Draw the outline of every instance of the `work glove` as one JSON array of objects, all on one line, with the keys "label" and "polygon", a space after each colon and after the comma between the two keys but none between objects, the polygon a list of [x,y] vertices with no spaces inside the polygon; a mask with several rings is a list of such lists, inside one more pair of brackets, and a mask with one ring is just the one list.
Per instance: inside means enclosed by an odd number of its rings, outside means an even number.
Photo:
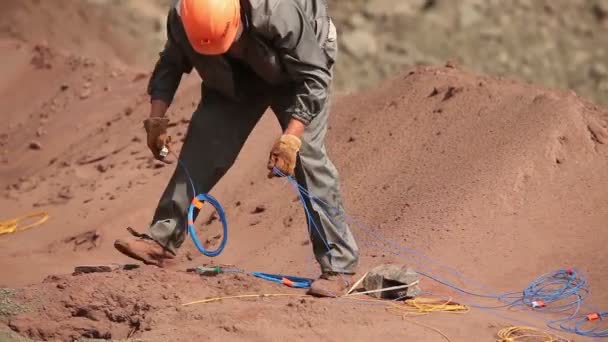
[{"label": "work glove", "polygon": [[147,144],[150,150],[156,159],[168,164],[172,163],[165,158],[166,154],[160,152],[164,152],[168,153],[169,146],[168,146],[171,141],[171,137],[167,133],[167,128],[169,123],[169,119],[164,117],[151,117],[144,120],[144,127],[147,133]]},{"label": "work glove", "polygon": [[275,167],[283,173],[293,177],[297,159],[297,155],[301,147],[301,140],[297,136],[289,134],[283,134],[274,145],[270,153],[268,164],[268,168],[270,171],[268,177],[271,178],[276,175],[273,170]]}]

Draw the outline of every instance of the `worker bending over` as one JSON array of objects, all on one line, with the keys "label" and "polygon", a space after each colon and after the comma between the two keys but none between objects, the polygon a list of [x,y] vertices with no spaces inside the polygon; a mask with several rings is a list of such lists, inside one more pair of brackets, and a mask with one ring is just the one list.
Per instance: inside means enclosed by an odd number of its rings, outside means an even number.
[{"label": "worker bending over", "polygon": [[[339,296],[348,288],[358,262],[358,247],[343,216],[338,174],[325,149],[333,71],[337,53],[337,33],[328,12],[326,0],[180,0],[169,10],[167,24],[167,41],[149,81],[148,92],[151,97],[150,117],[144,121],[148,146],[157,159],[164,160],[161,151],[168,143],[166,111],[172,102],[183,75],[195,69],[202,78],[200,103],[194,112],[179,157],[188,168],[196,189],[208,193],[233,164],[251,131],[267,109],[271,108],[277,117],[283,131],[270,152],[268,167],[272,176],[275,167],[284,174],[294,175],[300,185],[321,201],[305,201],[319,232],[315,229],[312,221],[308,223],[314,253],[323,274],[311,284],[310,294],[321,296]],[[165,260],[174,258],[186,235],[186,213],[193,197],[185,171],[178,166],[159,201],[147,236],[116,240],[115,247],[121,252],[144,263],[161,266]]]}]

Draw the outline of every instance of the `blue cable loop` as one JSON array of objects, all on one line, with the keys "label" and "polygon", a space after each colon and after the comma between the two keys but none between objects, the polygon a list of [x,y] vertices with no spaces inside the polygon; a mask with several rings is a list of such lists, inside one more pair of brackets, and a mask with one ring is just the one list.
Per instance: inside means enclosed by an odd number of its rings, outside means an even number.
[{"label": "blue cable loop", "polygon": [[[206,256],[211,257],[215,257],[221,254],[227,243],[228,239],[228,227],[227,220],[224,209],[219,202],[212,196],[208,194],[197,194],[197,192],[192,179],[185,164],[180,160],[178,156],[174,154],[178,163],[184,171],[190,185],[194,197],[188,209],[187,216],[187,230],[197,249]],[[198,214],[199,209],[196,206],[195,200],[202,202],[208,202],[213,206],[218,214],[223,230],[223,235],[221,243],[216,250],[209,251],[205,249],[198,239],[194,225],[195,217],[195,210]]]},{"label": "blue cable loop", "polygon": [[224,249],[228,239],[228,227],[225,213],[219,202],[209,194],[199,194],[194,198],[202,202],[208,202],[214,207],[217,212],[223,228],[223,237],[220,244],[216,250],[209,251],[205,249],[198,239],[194,225],[194,211],[198,209],[193,201],[190,205],[188,211],[188,219],[187,228],[196,247],[203,255],[210,257],[217,257]]},{"label": "blue cable loop", "polygon": [[[560,328],[565,331],[587,337],[595,338],[608,337],[608,325],[605,320],[608,320],[608,311],[597,312],[597,319],[592,321],[589,318],[590,315],[584,316],[578,315],[569,319],[561,321]],[[602,329],[602,326],[597,326],[593,328],[589,327],[596,322],[600,322],[604,323]]]}]

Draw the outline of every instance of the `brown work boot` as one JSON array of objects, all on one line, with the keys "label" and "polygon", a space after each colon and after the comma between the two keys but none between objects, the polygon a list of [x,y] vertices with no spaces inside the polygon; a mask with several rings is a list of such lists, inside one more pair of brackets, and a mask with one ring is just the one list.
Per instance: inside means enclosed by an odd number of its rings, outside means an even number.
[{"label": "brown work boot", "polygon": [[312,283],[308,293],[310,295],[321,297],[333,297],[331,298],[339,297],[345,295],[349,288],[352,284],[352,276],[347,274],[323,274]]},{"label": "brown work boot", "polygon": [[139,260],[148,265],[155,265],[161,267],[169,260],[174,259],[175,254],[161,246],[160,244],[153,240],[148,238],[134,237],[116,240],[113,246],[120,252],[132,258]]}]

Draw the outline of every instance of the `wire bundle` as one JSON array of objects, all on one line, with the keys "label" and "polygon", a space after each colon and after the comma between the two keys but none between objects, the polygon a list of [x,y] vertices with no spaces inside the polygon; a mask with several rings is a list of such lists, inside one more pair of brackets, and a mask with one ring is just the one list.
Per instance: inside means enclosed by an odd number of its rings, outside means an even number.
[{"label": "wire bundle", "polygon": [[575,269],[561,270],[540,276],[524,289],[522,297],[522,303],[536,310],[550,312],[562,312],[574,309],[578,310],[582,302],[587,296],[589,292],[588,289],[587,280]]},{"label": "wire bundle", "polygon": [[[43,212],[34,212],[5,221],[0,221],[0,235],[9,234],[28,229],[38,226],[45,222],[49,219],[49,215]],[[38,220],[29,224],[22,224],[22,222],[31,219],[36,219],[37,218]]]},{"label": "wire bundle", "polygon": [[420,316],[438,312],[460,314],[469,312],[469,308],[465,305],[454,302],[450,299],[427,298],[420,297],[406,300],[399,304],[393,304],[389,307],[389,311],[406,316]]},{"label": "wire bundle", "polygon": [[501,329],[497,334],[500,342],[532,341],[547,342],[566,342],[570,341],[562,337],[552,335],[535,328],[522,326],[513,326]]},{"label": "wire bundle", "polygon": [[593,313],[583,316],[579,315],[565,320],[560,324],[560,328],[565,331],[583,336],[595,338],[608,337],[608,311],[602,311],[604,312]]}]

